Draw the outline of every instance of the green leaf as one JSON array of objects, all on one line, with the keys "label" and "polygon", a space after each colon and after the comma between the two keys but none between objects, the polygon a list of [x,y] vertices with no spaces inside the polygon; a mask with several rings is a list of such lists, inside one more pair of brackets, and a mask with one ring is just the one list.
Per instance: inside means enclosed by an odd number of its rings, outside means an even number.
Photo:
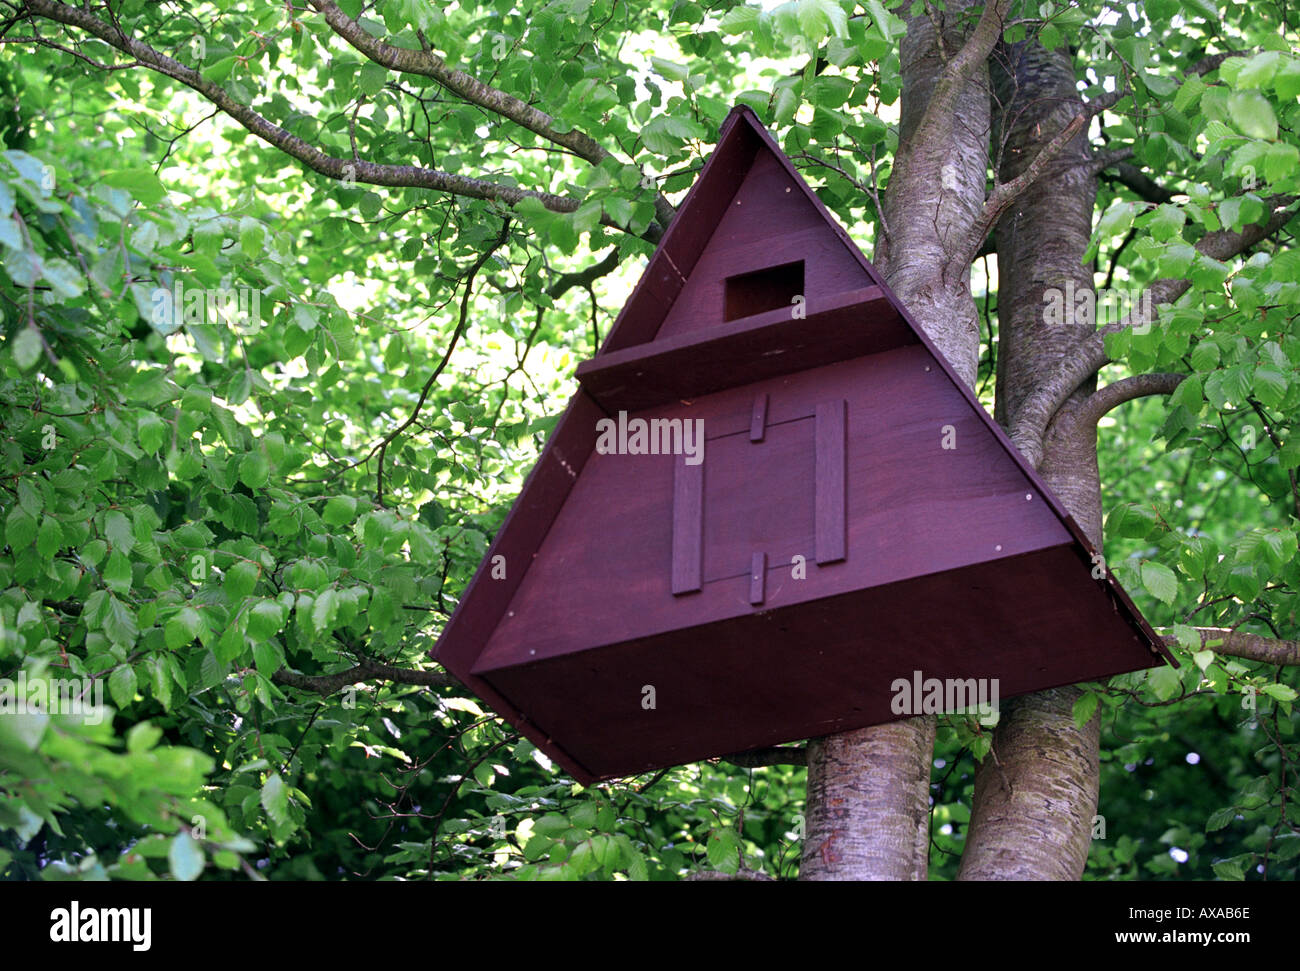
[{"label": "green leaf", "polygon": [[237,61],[236,55],[231,55],[215,62],[201,72],[204,78],[219,84],[227,80]]},{"label": "green leaf", "polygon": [[1170,666],[1166,665],[1148,672],[1147,681],[1157,699],[1161,701],[1167,701],[1178,695],[1181,687],[1181,677],[1178,671]]},{"label": "green leaf", "polygon": [[719,22],[718,28],[722,33],[730,35],[751,31],[758,26],[760,18],[760,12],[758,8],[750,6],[736,6],[727,12]]},{"label": "green leaf", "polygon": [[804,37],[815,46],[819,45],[828,33],[838,37],[844,37],[848,34],[846,13],[836,0],[797,0],[796,17]]},{"label": "green leaf", "polygon": [[1236,881],[1244,880],[1244,871],[1241,861],[1234,859],[1212,863],[1212,867],[1216,876],[1223,880]]},{"label": "green leaf", "polygon": [[1237,812],[1235,807],[1229,807],[1217,810],[1210,815],[1206,823],[1205,828],[1205,832],[1213,832],[1224,828],[1232,822],[1236,816]]},{"label": "green leaf", "polygon": [[279,632],[284,622],[284,614],[279,604],[271,600],[261,600],[248,613],[247,635],[255,641],[263,641],[273,636]]},{"label": "green leaf", "polygon": [[1276,700],[1286,702],[1290,702],[1295,700],[1297,696],[1296,691],[1287,685],[1279,683],[1271,683],[1265,685],[1260,689],[1262,693]]},{"label": "green leaf", "polygon": [[104,631],[115,645],[128,648],[133,646],[138,635],[138,626],[135,616],[129,608],[111,594],[108,598],[108,606],[104,621]]},{"label": "green leaf", "polygon": [[262,786],[260,797],[261,804],[273,822],[278,825],[283,825],[289,821],[288,810],[288,791],[281,778],[278,774],[272,774]]},{"label": "green leaf", "polygon": [[[1196,344],[1191,353],[1191,364],[1195,370],[1203,372],[1213,370],[1218,366],[1220,359],[1220,348],[1213,341],[1203,340]],[[1201,386],[1198,381],[1198,391]]]},{"label": "green leaf", "polygon": [[729,828],[719,828],[711,832],[706,845],[707,856],[710,863],[715,869],[725,873],[737,873],[740,864],[739,851],[741,844],[741,836],[736,830]]},{"label": "green leaf", "polygon": [[110,556],[103,570],[103,578],[106,586],[115,593],[125,595],[130,592],[133,576],[130,560],[121,550],[114,550]]},{"label": "green leaf", "polygon": [[1139,204],[1129,201],[1116,201],[1101,216],[1093,233],[1089,251],[1093,253],[1101,241],[1111,240],[1128,232],[1139,209]]},{"label": "green leaf", "polygon": [[1106,519],[1105,528],[1108,534],[1113,532],[1121,536],[1135,538],[1145,538],[1157,527],[1159,520],[1156,510],[1149,504],[1125,503],[1112,510]]},{"label": "green leaf", "polygon": [[1281,405],[1287,394],[1288,388],[1288,376],[1275,368],[1261,365],[1256,369],[1254,377],[1254,390],[1261,403],[1268,407],[1275,408]]},{"label": "green leaf", "polygon": [[658,154],[671,155],[681,147],[681,140],[690,137],[700,138],[704,136],[704,129],[691,119],[665,114],[652,118],[641,130],[642,139],[647,149]]},{"label": "green leaf", "polygon": [[86,288],[85,279],[80,272],[72,263],[57,257],[47,257],[41,263],[43,276],[55,293],[66,299],[72,299],[82,294]]},{"label": "green leaf", "polygon": [[1185,214],[1181,208],[1173,205],[1162,204],[1151,213],[1144,216],[1139,221],[1140,225],[1150,233],[1153,239],[1163,241],[1176,237],[1180,233],[1185,221]]},{"label": "green leaf", "polygon": [[357,89],[368,96],[374,96],[382,90],[386,82],[388,73],[386,68],[382,65],[372,61],[367,61],[362,67],[357,77]]},{"label": "green leaf", "polygon": [[116,706],[120,709],[126,708],[133,700],[137,690],[137,678],[131,664],[121,664],[113,670],[108,680],[108,688]]},{"label": "green leaf", "polygon": [[1170,396],[1169,400],[1171,405],[1184,407],[1194,415],[1199,414],[1205,403],[1202,387],[1202,382],[1199,375],[1193,374],[1187,377],[1181,382]]},{"label": "green leaf", "polygon": [[311,620],[317,633],[323,633],[334,626],[338,614],[339,600],[337,592],[334,588],[328,587],[320,592],[312,606]]},{"label": "green leaf", "polygon": [[125,554],[129,554],[134,549],[135,540],[130,520],[121,512],[117,510],[111,510],[104,517],[104,534],[114,550],[118,550]]},{"label": "green leaf", "polygon": [[1178,587],[1178,581],[1173,571],[1161,564],[1150,561],[1142,563],[1140,572],[1143,585],[1150,594],[1166,604],[1171,604],[1177,595]]},{"label": "green leaf", "polygon": [[1174,107],[1178,112],[1186,113],[1188,108],[1198,100],[1207,87],[1198,75],[1189,75],[1180,87],[1174,99]]},{"label": "green leaf", "polygon": [[269,464],[267,460],[262,454],[254,452],[244,456],[240,463],[239,472],[239,480],[251,488],[260,488],[266,485],[269,479]]},{"label": "green leaf", "polygon": [[261,222],[249,216],[241,217],[239,225],[239,235],[241,251],[245,257],[252,259],[259,258],[262,254],[265,240],[266,230]]},{"label": "green leaf", "polygon": [[168,853],[169,869],[176,880],[189,881],[197,879],[204,869],[205,861],[202,850],[189,832],[183,831],[171,840]]},{"label": "green leaf", "polygon": [[1228,110],[1233,124],[1244,134],[1254,138],[1273,140],[1277,138],[1277,120],[1271,105],[1267,99],[1257,92],[1251,91],[1237,91],[1228,97]]},{"label": "green leaf", "polygon": [[172,650],[177,650],[190,644],[194,639],[198,637],[203,626],[202,616],[196,610],[190,607],[184,607],[167,621],[164,629],[165,641],[167,647]]},{"label": "green leaf", "polygon": [[240,560],[226,571],[223,583],[223,588],[232,604],[236,604],[253,591],[260,576],[258,565],[248,560]]},{"label": "green leaf", "polygon": [[157,453],[169,436],[170,428],[164,420],[153,412],[144,412],[137,423],[137,435],[141,447],[146,453],[151,454]]},{"label": "green leaf", "polygon": [[0,752],[7,748],[27,752],[36,751],[44,736],[51,717],[47,714],[39,711],[21,711],[19,712],[6,712],[0,719]]},{"label": "green leaf", "polygon": [[1099,696],[1094,692],[1089,691],[1083,694],[1077,699],[1072,708],[1072,715],[1077,728],[1081,730],[1093,716],[1099,704]]},{"label": "green leaf", "polygon": [[325,522],[331,525],[342,526],[352,523],[356,515],[357,502],[355,498],[346,496],[338,496],[329,498],[321,514]]},{"label": "green leaf", "polygon": [[283,654],[276,645],[269,641],[255,643],[253,650],[254,660],[259,672],[269,678],[284,665]]},{"label": "green leaf", "polygon": [[1232,81],[1233,87],[1238,89],[1261,88],[1268,84],[1277,72],[1282,62],[1282,55],[1277,51],[1267,50],[1245,59],[1231,58],[1220,67],[1221,76],[1228,61],[1241,61],[1240,67]]},{"label": "green leaf", "polygon": [[42,345],[39,333],[34,327],[28,325],[18,332],[16,337],[12,339],[11,351],[15,361],[21,370],[25,371],[33,367],[42,354]]},{"label": "green leaf", "polygon": [[222,665],[211,651],[204,651],[200,666],[200,687],[213,687],[222,682],[224,675],[224,670]]},{"label": "green leaf", "polygon": [[16,505],[7,517],[5,539],[14,554],[21,552],[33,543],[37,536],[38,528],[36,520],[24,509]]},{"label": "green leaf", "polygon": [[1281,99],[1288,102],[1293,101],[1300,95],[1300,58],[1292,57],[1282,63],[1274,80],[1274,87]]},{"label": "green leaf", "polygon": [[36,540],[37,551],[43,559],[51,560],[63,544],[63,531],[58,520],[50,516],[45,516],[41,521]]},{"label": "green leaf", "polygon": [[316,328],[319,322],[319,315],[318,308],[304,303],[295,303],[293,307],[293,317],[295,325],[304,331],[310,331]]},{"label": "green leaf", "polygon": [[684,82],[689,78],[689,69],[683,65],[655,56],[651,56],[650,60],[653,67],[659,75],[673,81]]},{"label": "green leaf", "polygon": [[103,173],[102,180],[108,186],[126,189],[138,200],[151,206],[160,202],[166,197],[166,189],[151,168],[137,168],[135,169],[111,169]]}]

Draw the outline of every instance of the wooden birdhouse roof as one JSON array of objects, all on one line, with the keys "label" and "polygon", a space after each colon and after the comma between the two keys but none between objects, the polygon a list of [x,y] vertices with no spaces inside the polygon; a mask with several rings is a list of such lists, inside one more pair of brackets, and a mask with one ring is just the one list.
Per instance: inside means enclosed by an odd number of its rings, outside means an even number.
[{"label": "wooden birdhouse roof", "polygon": [[1092,579],[1097,550],[965,386],[747,107],[736,107],[723,125],[718,143],[598,354],[578,367],[576,392],[434,650],[436,659],[582,783],[900,718],[889,689],[898,678],[997,679],[1000,698],[1150,667],[1169,655],[1113,576]]}]

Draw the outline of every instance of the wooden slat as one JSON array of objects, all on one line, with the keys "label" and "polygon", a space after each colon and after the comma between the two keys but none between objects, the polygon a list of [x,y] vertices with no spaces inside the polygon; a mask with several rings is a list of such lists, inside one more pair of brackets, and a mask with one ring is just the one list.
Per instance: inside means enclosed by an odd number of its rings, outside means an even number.
[{"label": "wooden slat", "polygon": [[672,594],[677,595],[700,590],[702,585],[702,546],[703,524],[704,462],[693,465],[687,464],[684,456],[675,458],[673,514]]},{"label": "wooden slat", "polygon": [[816,418],[815,501],[815,553],[818,564],[826,564],[846,559],[846,488],[845,477],[846,419],[846,402],[842,399],[817,405]]},{"label": "wooden slat", "polygon": [[766,552],[755,552],[752,556],[752,562],[750,574],[750,591],[749,600],[752,605],[762,605],[765,599],[765,587],[767,560]]},{"label": "wooden slat", "polygon": [[878,287],[869,287],[824,298],[810,298],[807,319],[792,318],[789,310],[783,308],[621,350],[605,352],[579,366],[576,374],[581,385],[611,414],[624,410],[631,412],[821,366],[916,343],[916,339]]},{"label": "wooden slat", "polygon": [[764,437],[766,425],[768,405],[768,393],[760,393],[755,398],[753,406],[750,427],[750,442],[761,442]]}]

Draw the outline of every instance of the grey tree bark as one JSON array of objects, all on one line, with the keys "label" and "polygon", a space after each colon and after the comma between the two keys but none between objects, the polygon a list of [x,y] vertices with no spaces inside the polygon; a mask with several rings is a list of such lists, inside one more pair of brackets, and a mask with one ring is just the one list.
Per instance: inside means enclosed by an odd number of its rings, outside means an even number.
[{"label": "grey tree bark", "polygon": [[[900,140],[882,207],[874,264],[966,383],[973,386],[977,372],[980,336],[978,313],[971,294],[969,251],[981,235],[987,183],[989,106],[987,59],[1000,33],[1007,3],[988,3],[976,22],[967,3],[951,3],[933,20],[926,14],[907,18],[907,33],[901,45],[902,94]],[[936,724],[934,716],[919,717],[815,740],[809,744],[805,838],[800,879],[925,879],[928,865],[930,795],[929,783]]]},{"label": "grey tree bark", "polygon": [[[1071,686],[1004,701],[992,751],[977,771],[972,816],[960,870],[960,879],[1078,879],[1086,864],[1098,794],[1099,764],[1099,715],[1081,729],[1076,727],[1071,710],[1082,689]],[[1097,187],[1085,126],[1072,138],[1002,216],[997,225],[999,334],[996,418],[1009,425],[1045,371],[1071,355],[1096,327],[1090,315],[1075,309],[1094,305],[1077,300],[1061,320],[1047,320],[1045,296],[1050,289],[1082,295],[1093,291],[1092,273],[1082,260],[1090,239]],[[1009,182],[1059,133],[1087,110],[1077,95],[1073,59],[1066,50],[1050,51],[1033,44],[1000,46],[994,57],[995,137],[1001,146],[1000,179]],[[1068,398],[1043,444],[1040,472],[1095,545],[1100,549],[1102,513],[1094,427],[1057,435],[1058,428],[1075,429],[1067,417],[1085,401],[1096,383],[1092,376]]]}]

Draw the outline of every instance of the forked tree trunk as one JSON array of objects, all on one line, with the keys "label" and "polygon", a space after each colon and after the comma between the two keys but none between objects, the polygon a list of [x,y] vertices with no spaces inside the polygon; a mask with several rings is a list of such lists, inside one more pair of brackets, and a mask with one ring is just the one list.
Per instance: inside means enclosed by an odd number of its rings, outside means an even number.
[{"label": "forked tree trunk", "polygon": [[[1077,879],[1082,874],[1089,850],[1099,782],[1099,717],[1078,729],[1071,710],[1081,690],[1072,686],[1011,699],[1003,704],[992,752],[977,770],[971,821],[960,867],[960,879]],[[996,232],[999,277],[998,420],[1010,427],[1027,395],[1034,390],[1041,375],[1095,328],[1091,319],[1067,306],[1064,321],[1046,320],[1044,294],[1051,288],[1082,294],[1093,289],[1092,273],[1081,263],[1090,237],[1096,190],[1085,127],[1000,219]],[[1084,109],[1078,97],[1072,60],[1066,51],[1047,52],[1037,45],[1000,47],[994,59],[995,143],[1005,139],[999,177],[1004,182],[1017,175],[1051,138]],[[1101,542],[1101,507],[1095,436],[1091,427],[1065,435],[1069,415],[1091,388],[1091,383],[1077,391],[1049,431],[1039,472],[1096,546]]]}]

